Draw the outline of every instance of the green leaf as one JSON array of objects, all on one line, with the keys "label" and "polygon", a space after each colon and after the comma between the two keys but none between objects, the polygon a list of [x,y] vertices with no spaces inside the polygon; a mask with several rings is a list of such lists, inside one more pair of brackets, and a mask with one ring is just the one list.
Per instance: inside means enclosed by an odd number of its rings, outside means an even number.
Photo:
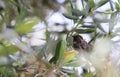
[{"label": "green leaf", "polygon": [[80,33],[91,33],[95,31],[95,29],[75,29],[75,32]]},{"label": "green leaf", "polygon": [[89,0],[90,4],[92,8],[96,6],[95,5],[94,0]]},{"label": "green leaf", "polygon": [[[61,68],[62,71],[69,74],[72,73],[76,72],[75,71],[70,69],[65,68]],[[76,76],[75,75],[75,77],[76,77]]]},{"label": "green leaf", "polygon": [[59,56],[58,60],[61,61],[62,58],[63,60],[63,55],[66,50],[66,41],[65,40],[61,40],[61,46],[59,52],[60,53]]},{"label": "green leaf", "polygon": [[73,73],[68,76],[70,77],[78,77],[77,73]]},{"label": "green leaf", "polygon": [[32,19],[25,20],[20,23],[21,24],[16,25],[15,30],[17,33],[22,34],[26,34],[32,31],[32,27],[36,25],[36,23],[37,25],[40,20],[36,18],[30,18]]},{"label": "green leaf", "polygon": [[18,51],[18,48],[16,46],[12,45],[8,46],[2,45],[0,45],[0,56],[5,56],[9,54],[13,54]]},{"label": "green leaf", "polygon": [[72,36],[68,36],[66,40],[67,42],[67,46],[73,46],[73,37]]},{"label": "green leaf", "polygon": [[84,9],[84,0],[81,0],[81,2]]},{"label": "green leaf", "polygon": [[6,2],[10,3],[15,6],[19,6],[18,5],[15,1],[16,0],[3,0]]},{"label": "green leaf", "polygon": [[79,17],[68,14],[63,14],[66,18],[75,20],[79,19]]},{"label": "green leaf", "polygon": [[79,60],[75,60],[68,63],[63,64],[66,66],[70,66],[75,67],[80,66],[80,61]]},{"label": "green leaf", "polygon": [[105,11],[104,14],[111,14],[115,13],[115,11]]},{"label": "green leaf", "polygon": [[[109,19],[106,18],[102,18],[102,19],[96,18],[94,19],[97,23],[108,23],[109,22]],[[103,14],[111,14],[111,11],[108,12],[107,10],[106,12],[101,12],[101,13],[103,13]],[[100,13],[100,12],[99,13]],[[102,14],[101,14],[102,15]]]},{"label": "green leaf", "polygon": [[14,45],[10,45],[9,47],[8,45],[9,53],[9,54],[13,54],[19,50],[19,48]]},{"label": "green leaf", "polygon": [[8,24],[10,20],[10,18],[9,18],[11,11],[10,13],[10,9],[6,8],[4,12],[5,12],[4,16],[3,17],[3,22],[0,22],[3,24],[4,21],[4,23]]},{"label": "green leaf", "polygon": [[92,42],[98,37],[99,33],[95,33],[95,34],[88,43],[90,46],[91,41]]},{"label": "green leaf", "polygon": [[0,67],[0,76],[3,77],[15,77],[15,71],[14,73],[13,68],[7,67]]},{"label": "green leaf", "polygon": [[109,0],[109,3],[112,11],[114,11],[114,7],[111,1],[112,0]]},{"label": "green leaf", "polygon": [[64,52],[64,63],[66,63],[74,59],[75,57],[78,53],[79,52],[73,51],[67,51],[69,52]]},{"label": "green leaf", "polygon": [[0,58],[2,56],[6,56],[8,52],[7,51],[6,47],[2,45],[0,45]]},{"label": "green leaf", "polygon": [[72,9],[72,14],[76,16],[81,16],[85,15],[85,12],[83,12],[77,9]]},{"label": "green leaf", "polygon": [[118,12],[120,9],[120,5],[116,2],[115,1],[115,6]]},{"label": "green leaf", "polygon": [[17,23],[18,24],[22,23],[23,19],[24,20],[26,13],[27,15],[27,11],[26,7],[24,7],[20,9],[20,14],[17,18],[16,24]]},{"label": "green leaf", "polygon": [[91,73],[85,73],[81,76],[84,77],[93,77],[95,76]]},{"label": "green leaf", "polygon": [[47,42],[50,37],[50,33],[47,29],[45,35],[46,33],[46,40]]},{"label": "green leaf", "polygon": [[102,6],[108,2],[110,1],[108,0],[100,0],[100,3],[99,1],[96,7],[96,9]]},{"label": "green leaf", "polygon": [[95,28],[95,26],[93,25],[84,25],[80,27],[84,28]]},{"label": "green leaf", "polygon": [[50,62],[54,62],[54,63],[58,62],[62,62],[61,61],[63,58],[64,53],[66,50],[66,41],[62,39],[60,40],[59,41],[57,44],[54,57],[50,60]]}]

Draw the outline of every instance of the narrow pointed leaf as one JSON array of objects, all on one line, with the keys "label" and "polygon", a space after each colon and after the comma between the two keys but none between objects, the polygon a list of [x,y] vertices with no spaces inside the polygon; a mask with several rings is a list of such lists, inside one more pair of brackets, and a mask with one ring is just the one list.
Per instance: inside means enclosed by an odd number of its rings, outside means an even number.
[{"label": "narrow pointed leaf", "polygon": [[79,19],[79,17],[68,14],[63,14],[66,18],[75,20]]},{"label": "narrow pointed leaf", "polygon": [[95,76],[91,73],[85,73],[81,76],[84,77],[93,77]]},{"label": "narrow pointed leaf", "polygon": [[61,59],[63,59],[64,52],[66,51],[66,42],[67,41],[63,40],[61,41],[61,45],[59,57],[59,61],[61,61]]},{"label": "narrow pointed leaf", "polygon": [[91,7],[95,7],[95,5],[94,0],[89,0],[89,1],[91,5]]},{"label": "narrow pointed leaf", "polygon": [[59,40],[59,42],[58,42],[56,47],[55,54],[51,60],[49,61],[51,62],[55,62],[53,63],[59,62],[63,59],[63,55],[66,50],[66,44],[65,40],[61,40],[63,39]]},{"label": "narrow pointed leaf", "polygon": [[81,2],[84,9],[84,0],[81,0]]},{"label": "narrow pointed leaf", "polygon": [[72,9],[72,14],[76,16],[81,16],[85,15],[85,12],[83,12],[77,9]]},{"label": "narrow pointed leaf", "polygon": [[96,7],[96,9],[102,6],[108,2],[110,1],[108,0],[102,0],[99,2],[98,3]]},{"label": "narrow pointed leaf", "polygon": [[68,37],[67,38],[67,45],[69,46],[73,46],[73,38],[74,37],[70,36]]},{"label": "narrow pointed leaf", "polygon": [[70,66],[75,67],[80,66],[80,61],[78,60],[73,61],[68,63],[63,64],[66,66]]},{"label": "narrow pointed leaf", "polygon": [[115,2],[115,6],[118,12],[120,9],[120,5],[119,4]]},{"label": "narrow pointed leaf", "polygon": [[34,19],[25,20],[19,24],[15,27],[15,31],[20,34],[26,34],[32,31],[32,27],[36,25],[37,23],[38,25],[39,19],[36,18]]},{"label": "narrow pointed leaf", "polygon": [[109,0],[109,3],[112,11],[114,11],[114,7],[111,1],[112,0]]},{"label": "narrow pointed leaf", "polygon": [[1,45],[0,46],[0,58],[2,56],[6,56],[7,55],[7,51],[5,46]]},{"label": "narrow pointed leaf", "polygon": [[73,51],[67,51],[69,52],[64,52],[64,63],[66,63],[74,59],[75,57],[78,53],[79,52]]},{"label": "narrow pointed leaf", "polygon": [[14,45],[10,45],[8,48],[9,50],[9,54],[13,54],[19,50],[19,48]]},{"label": "narrow pointed leaf", "polygon": [[20,14],[17,18],[17,19],[16,23],[19,24],[23,22],[21,21],[23,21],[26,14],[27,14],[27,10],[26,7],[24,7],[20,9]]},{"label": "narrow pointed leaf", "polygon": [[95,31],[94,29],[75,29],[75,32],[80,33],[91,33]]},{"label": "narrow pointed leaf", "polygon": [[80,27],[84,28],[95,28],[95,26],[93,25],[84,25]]},{"label": "narrow pointed leaf", "polygon": [[16,0],[3,0],[6,2],[10,3],[15,6],[17,7],[19,5],[14,1]]}]

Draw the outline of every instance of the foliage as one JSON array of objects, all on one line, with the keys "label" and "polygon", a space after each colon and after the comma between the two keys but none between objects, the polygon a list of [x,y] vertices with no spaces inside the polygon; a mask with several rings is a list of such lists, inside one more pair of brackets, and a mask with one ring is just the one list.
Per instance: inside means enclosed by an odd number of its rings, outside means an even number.
[{"label": "foliage", "polygon": [[[110,50],[107,50],[112,47],[110,47],[111,43],[111,39],[119,35],[120,30],[115,28],[119,21],[120,1],[118,0],[118,2],[114,2],[111,0],[100,0],[97,2],[94,0],[65,0],[65,2],[61,3],[57,2],[57,0],[0,0],[0,76],[5,77],[60,77],[80,77],[82,74],[82,77],[113,77],[114,73],[112,73],[113,69],[109,64],[107,67],[108,62],[108,58],[107,58]],[[52,24],[52,28],[56,28],[56,25],[58,28],[58,25],[62,26],[63,30],[58,31],[51,30],[51,26],[48,21],[49,16],[54,13],[59,11],[62,7],[66,10],[64,11],[65,12],[61,11],[59,12],[65,17],[73,22],[72,29],[70,30],[67,29],[68,24],[66,23],[58,23]],[[41,45],[33,45],[30,43],[30,39],[31,41],[33,35],[32,34],[37,30],[33,28],[39,23],[43,23],[44,25],[43,29],[40,29],[45,37],[46,38],[38,39],[44,41],[45,43]],[[81,34],[85,34],[89,35],[91,40],[87,42],[86,42],[84,38]],[[103,7],[107,4],[111,7],[106,10],[98,10]],[[81,67],[83,71],[80,75],[80,71],[76,68]],[[79,46],[76,50],[73,45],[76,44]],[[74,41],[74,36],[75,36],[78,35],[80,36]],[[95,48],[100,48],[100,45],[103,45],[101,49],[99,50]],[[103,66],[107,66],[105,70]],[[104,24],[107,23],[108,25],[101,25]],[[105,28],[106,26],[110,27],[109,28]],[[75,43],[76,40],[79,43]],[[104,46],[103,43],[107,43]],[[104,74],[103,71],[107,71]],[[103,53],[104,49],[106,51]],[[43,36],[38,36],[41,37]],[[102,42],[99,41],[101,40]],[[116,76],[117,77],[118,73]]]}]

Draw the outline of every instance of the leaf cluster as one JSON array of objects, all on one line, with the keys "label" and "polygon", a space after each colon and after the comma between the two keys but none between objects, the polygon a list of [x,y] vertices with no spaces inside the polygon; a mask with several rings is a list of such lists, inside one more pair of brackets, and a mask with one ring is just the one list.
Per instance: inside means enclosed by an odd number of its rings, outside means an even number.
[{"label": "leaf cluster", "polygon": [[[39,76],[54,77],[77,77],[79,74],[79,70],[75,70],[75,67],[81,66],[77,56],[81,55],[80,54],[79,51],[74,49],[73,44],[73,36],[76,35],[85,34],[89,35],[91,40],[87,43],[89,44],[91,50],[93,44],[96,39],[102,36],[107,36],[111,38],[117,36],[120,30],[119,29],[115,30],[114,31],[115,26],[119,20],[120,2],[119,0],[117,1],[119,2],[114,2],[111,0],[100,0],[99,2],[95,2],[95,0],[80,0],[81,4],[78,5],[82,5],[81,7],[77,5],[78,0],[67,0],[63,3],[61,4],[59,3],[55,0],[7,0],[1,0],[0,3],[0,76],[11,77],[31,77],[35,76],[35,77]],[[64,18],[65,17],[71,20],[74,24],[73,23],[73,28],[71,30],[67,30],[67,24],[62,24],[58,23],[54,26],[62,25],[62,26],[64,30],[60,31],[52,31],[48,28],[51,27],[47,21],[48,16],[52,13],[59,11],[60,7],[62,7],[67,11],[63,13]],[[46,44],[37,46],[32,46],[29,42],[31,35],[31,34],[36,31],[32,28],[36,25],[41,22],[45,24],[44,31],[45,38],[43,39],[38,39],[46,42],[44,43]],[[83,72],[82,76],[85,77],[94,77],[95,75],[87,69],[87,72]],[[104,11],[99,9],[105,6],[107,4],[109,4],[110,8]],[[29,40],[23,41],[24,38]],[[108,28],[107,29],[104,27],[108,26]],[[107,25],[101,25],[103,24],[109,24]],[[90,51],[85,51],[88,52]],[[71,67],[70,69],[68,68]]]}]

